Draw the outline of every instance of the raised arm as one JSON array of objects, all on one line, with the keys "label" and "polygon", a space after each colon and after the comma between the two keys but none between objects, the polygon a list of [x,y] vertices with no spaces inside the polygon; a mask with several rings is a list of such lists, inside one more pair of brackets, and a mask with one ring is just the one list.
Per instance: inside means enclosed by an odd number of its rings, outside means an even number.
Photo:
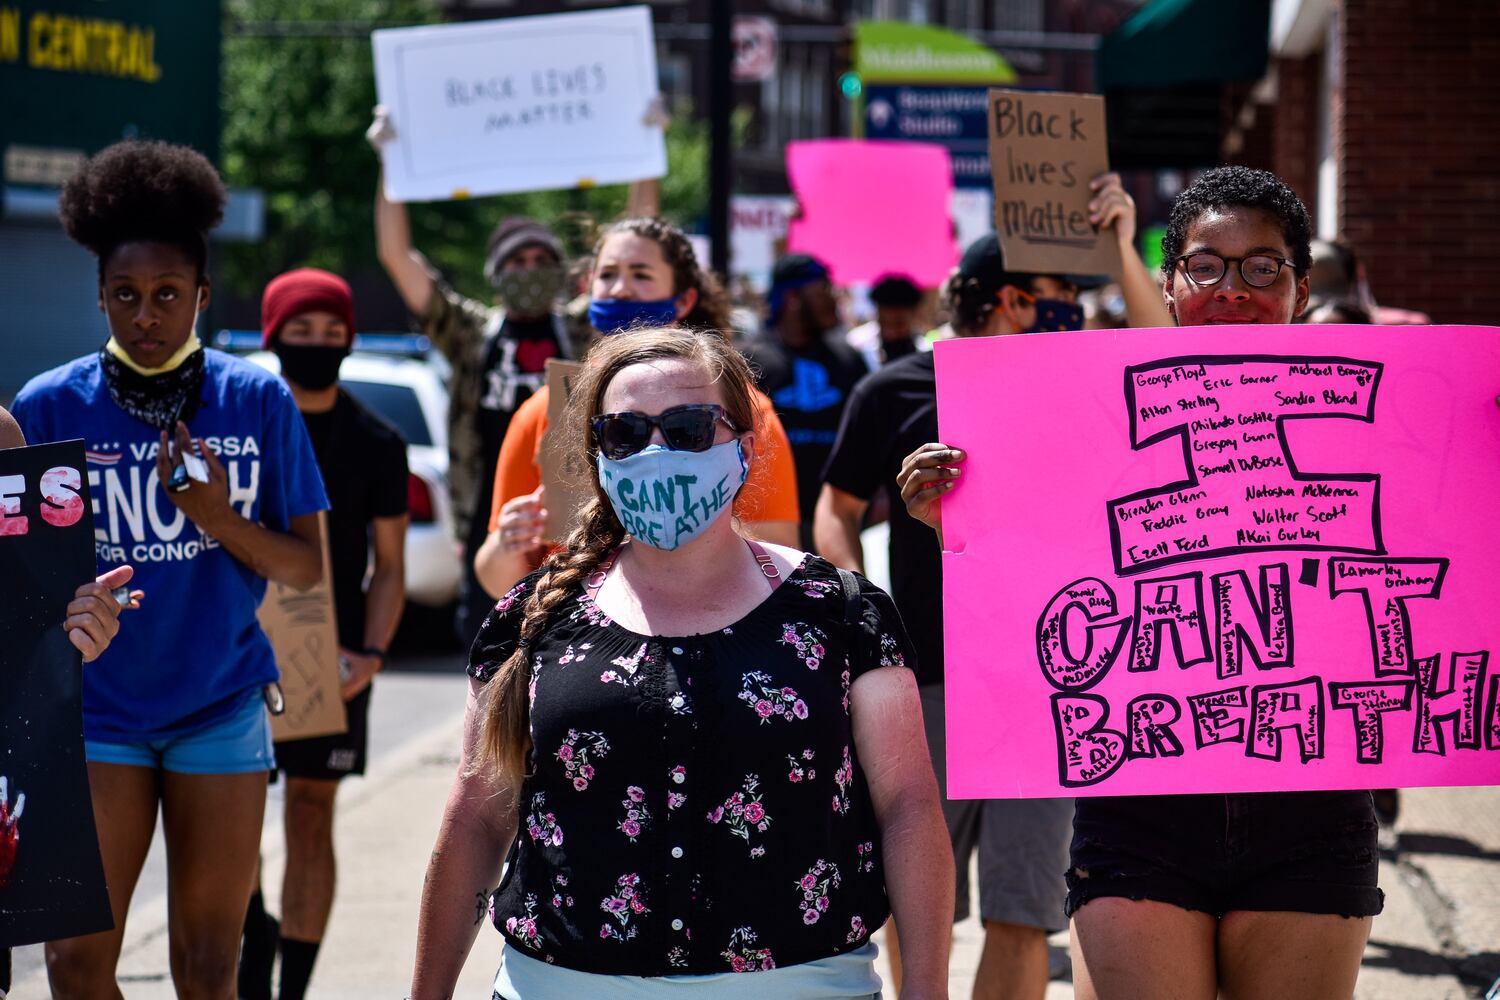
[{"label": "raised arm", "polygon": [[461,757],[423,883],[417,933],[416,961],[411,986],[410,1000],[449,1000],[487,912],[488,898],[498,883],[504,859],[517,830],[516,789],[495,775],[475,773],[483,715],[480,683],[470,680]]},{"label": "raised arm", "polygon": [[[425,316],[434,292],[434,281],[425,258],[412,246],[409,219],[404,204],[391,202],[385,197],[383,175],[377,178],[374,212],[378,258],[410,312],[418,318]],[[373,121],[365,135],[377,153],[383,155],[382,148],[396,136],[384,106],[377,106]]]},{"label": "raised arm", "polygon": [[1160,285],[1147,269],[1134,244],[1137,227],[1136,208],[1133,199],[1125,190],[1118,173],[1110,172],[1095,178],[1090,184],[1095,196],[1090,203],[1091,221],[1102,230],[1113,229],[1118,240],[1122,264],[1121,273],[1114,276],[1119,284],[1125,301],[1127,317],[1131,326],[1137,328],[1163,328],[1175,325],[1166,307]]},{"label": "raised arm", "polygon": [[654,217],[660,214],[660,182],[654,178],[632,182],[629,186],[625,214],[626,218],[645,218]]}]

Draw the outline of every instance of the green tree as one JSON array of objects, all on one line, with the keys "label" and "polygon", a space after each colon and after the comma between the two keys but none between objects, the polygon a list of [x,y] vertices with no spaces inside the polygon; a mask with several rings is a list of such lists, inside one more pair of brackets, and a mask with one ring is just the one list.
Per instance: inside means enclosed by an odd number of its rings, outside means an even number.
[{"label": "green tree", "polygon": [[[255,296],[269,277],[292,266],[319,266],[347,275],[376,268],[372,207],[379,162],[363,138],[376,99],[369,29],[437,22],[437,12],[428,0],[226,0],[223,69],[223,169],[228,184],[261,189],[266,200],[264,241],[225,248],[221,279],[242,296]],[[488,299],[481,272],[487,235],[497,220],[512,214],[530,215],[556,225],[574,253],[587,249],[594,221],[615,218],[625,207],[626,187],[620,185],[573,191],[550,191],[411,206],[413,241],[461,290]],[[699,219],[707,209],[707,127],[687,109],[677,108],[667,134],[669,173],[662,183],[662,212],[682,224]]]}]

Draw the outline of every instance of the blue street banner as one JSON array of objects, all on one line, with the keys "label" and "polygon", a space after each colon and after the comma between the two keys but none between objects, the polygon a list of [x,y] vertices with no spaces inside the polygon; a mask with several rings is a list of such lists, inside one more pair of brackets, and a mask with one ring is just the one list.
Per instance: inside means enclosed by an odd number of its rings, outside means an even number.
[{"label": "blue street banner", "polygon": [[871,84],[865,89],[864,114],[864,137],[873,140],[921,141],[941,145],[949,151],[956,188],[990,189],[992,183],[988,143],[987,100],[988,88],[984,86]]}]

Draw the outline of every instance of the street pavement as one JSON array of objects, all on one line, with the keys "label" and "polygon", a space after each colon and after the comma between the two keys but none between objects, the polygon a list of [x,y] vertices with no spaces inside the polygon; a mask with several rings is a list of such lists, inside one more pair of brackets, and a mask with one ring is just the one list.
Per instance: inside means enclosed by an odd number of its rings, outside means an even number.
[{"label": "street pavement", "polygon": [[[314,1000],[403,996],[410,983],[419,897],[424,871],[457,762],[465,684],[460,651],[399,656],[378,681],[372,705],[372,752],[367,776],[346,780],[340,788],[335,834],[340,868],[338,893],[310,993]],[[1406,790],[1396,828],[1387,832],[1381,874],[1387,908],[1375,922],[1356,993],[1359,1000],[1462,1000],[1479,997],[1500,972],[1500,788]],[[173,996],[168,963],[163,852],[156,844],[129,914],[119,976],[126,1000],[164,1000]],[[497,932],[484,927],[454,996],[487,1000],[502,941]],[[957,1000],[970,996],[984,932],[973,917],[956,927],[949,993]],[[284,858],[279,790],[272,788],[263,836],[264,885],[270,911],[279,913],[279,887]],[[23,1000],[48,995],[38,947],[17,949],[14,997]],[[1052,937],[1053,977],[1046,1000],[1072,998],[1066,932]],[[884,577],[882,566],[869,566],[872,577]],[[880,973],[890,982],[883,956]],[[885,551],[867,541],[867,551]]]}]

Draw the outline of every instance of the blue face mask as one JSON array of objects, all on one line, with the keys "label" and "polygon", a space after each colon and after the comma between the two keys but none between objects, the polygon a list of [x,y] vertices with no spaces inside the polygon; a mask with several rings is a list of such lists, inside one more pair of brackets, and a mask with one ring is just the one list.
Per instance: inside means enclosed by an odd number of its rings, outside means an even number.
[{"label": "blue face mask", "polygon": [[739,439],[712,446],[704,452],[674,451],[656,443],[619,461],[598,454],[596,466],[601,484],[619,520],[632,539],[657,549],[673,550],[694,539],[730,507],[748,472]]},{"label": "blue face mask", "polygon": [[1036,319],[1032,326],[1021,332],[1025,333],[1074,331],[1083,329],[1084,311],[1082,306],[1060,300],[1040,298],[1035,300]]},{"label": "blue face mask", "polygon": [[675,299],[648,301],[596,298],[591,301],[588,312],[589,323],[603,335],[609,336],[624,332],[634,327],[661,327],[673,325],[677,318],[677,303]]}]

